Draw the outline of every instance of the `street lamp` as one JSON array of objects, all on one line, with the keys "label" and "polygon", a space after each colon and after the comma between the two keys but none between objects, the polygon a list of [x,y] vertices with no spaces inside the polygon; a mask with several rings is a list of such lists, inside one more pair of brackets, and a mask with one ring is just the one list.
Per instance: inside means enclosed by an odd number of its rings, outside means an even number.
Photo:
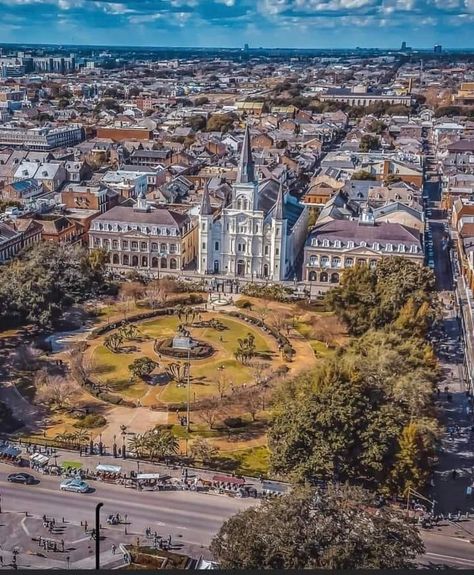
[{"label": "street lamp", "polygon": [[96,538],[95,553],[95,558],[96,570],[100,570],[100,510],[103,505],[103,502],[99,502],[96,506],[95,517],[95,534]]}]

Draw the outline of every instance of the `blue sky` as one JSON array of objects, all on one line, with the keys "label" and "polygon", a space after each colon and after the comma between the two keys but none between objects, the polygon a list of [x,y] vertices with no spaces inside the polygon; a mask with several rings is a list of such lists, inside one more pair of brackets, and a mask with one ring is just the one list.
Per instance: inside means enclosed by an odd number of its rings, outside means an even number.
[{"label": "blue sky", "polygon": [[10,42],[154,46],[215,46],[240,47],[247,42],[253,47],[291,47],[324,48],[365,47],[398,48],[402,40],[415,47],[430,47],[436,43],[455,48],[473,48],[474,0],[120,0],[0,0],[2,42]]}]

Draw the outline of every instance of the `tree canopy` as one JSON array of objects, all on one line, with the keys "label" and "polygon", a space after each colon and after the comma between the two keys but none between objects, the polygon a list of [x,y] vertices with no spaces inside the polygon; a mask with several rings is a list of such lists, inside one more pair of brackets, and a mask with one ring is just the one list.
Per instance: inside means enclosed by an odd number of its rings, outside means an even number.
[{"label": "tree canopy", "polygon": [[211,543],[210,549],[223,569],[301,569],[305,568],[358,569],[408,568],[414,566],[415,557],[425,550],[417,528],[409,524],[401,514],[387,507],[378,507],[378,503],[374,496],[365,490],[344,485],[337,487],[330,485],[325,491],[312,488],[300,488],[285,496],[245,510],[227,520]]},{"label": "tree canopy", "polygon": [[16,325],[26,323],[31,323],[44,327],[50,327],[66,307],[95,293],[102,287],[105,258],[100,250],[89,253],[86,249],[79,246],[61,245],[51,242],[45,242],[34,245],[21,256],[1,269],[0,274],[0,320],[5,325]]},{"label": "tree canopy", "polygon": [[[277,473],[298,482],[335,479],[363,485],[388,493],[404,493],[409,486],[420,489],[424,487],[434,457],[438,430],[433,410],[434,381],[436,377],[436,363],[427,346],[421,346],[418,338],[406,339],[397,334],[370,331],[336,356],[323,362],[319,368],[284,384],[276,397],[269,435],[272,468]],[[407,427],[416,435],[412,451],[406,453]],[[412,430],[416,421],[416,432]]]},{"label": "tree canopy", "polygon": [[403,257],[382,258],[375,269],[364,266],[357,266],[345,270],[340,285],[327,293],[326,300],[327,304],[347,326],[351,335],[360,335],[372,328],[380,328],[398,320],[396,326],[401,328],[412,327],[418,331],[420,335],[434,317],[435,310],[434,291],[434,273],[429,269]]}]

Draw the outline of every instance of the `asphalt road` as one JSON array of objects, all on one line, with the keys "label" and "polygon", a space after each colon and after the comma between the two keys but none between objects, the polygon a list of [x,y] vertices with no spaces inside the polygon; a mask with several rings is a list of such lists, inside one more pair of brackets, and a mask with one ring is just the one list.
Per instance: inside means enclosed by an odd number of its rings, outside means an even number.
[{"label": "asphalt road", "polygon": [[59,491],[60,478],[36,474],[40,480],[39,484],[30,486],[8,483],[5,477],[14,470],[10,466],[0,465],[0,490],[2,511],[25,511],[38,516],[47,515],[73,522],[88,521],[89,525],[93,525],[95,514],[95,506],[100,502],[104,503],[101,513],[104,525],[107,515],[118,513],[128,516],[129,532],[143,533],[146,527],[156,530],[160,535],[178,537],[184,543],[207,546],[222,524],[224,520],[240,510],[255,504],[255,499],[237,499],[226,496],[208,495],[186,491],[139,492],[119,486],[106,484],[99,482],[90,482],[95,491],[86,495]]},{"label": "asphalt road", "polygon": [[[104,526],[107,515],[113,513],[127,514],[130,525],[127,526],[129,533],[143,534],[146,527],[150,527],[164,537],[171,534],[174,540],[178,540],[189,546],[207,547],[224,520],[239,511],[255,504],[255,499],[236,499],[225,496],[215,496],[183,491],[139,492],[119,486],[93,482],[94,492],[87,494],[78,494],[59,491],[59,478],[35,474],[40,480],[39,484],[31,486],[7,483],[6,477],[13,469],[0,463],[0,489],[2,512],[14,511],[19,512],[28,511],[31,515],[41,516],[45,514],[60,521],[63,517],[69,522],[79,523],[86,520],[92,528],[94,521],[95,506],[99,501],[104,503],[101,513]],[[441,564],[461,568],[474,568],[474,545],[463,539],[423,530],[422,535],[426,545],[427,553],[420,561],[424,564]],[[112,528],[123,532],[123,526]]]},{"label": "asphalt road", "polygon": [[474,569],[474,544],[463,538],[451,537],[441,534],[425,531],[422,534],[426,549],[425,555],[423,558],[422,563],[426,565],[445,565],[465,569]]}]

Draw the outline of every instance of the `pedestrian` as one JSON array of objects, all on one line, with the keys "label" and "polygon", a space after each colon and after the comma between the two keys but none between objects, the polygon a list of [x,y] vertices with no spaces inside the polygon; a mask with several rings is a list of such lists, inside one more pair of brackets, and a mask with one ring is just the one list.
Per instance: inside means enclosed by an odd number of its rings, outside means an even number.
[{"label": "pedestrian", "polygon": [[115,555],[116,551],[116,546],[114,543],[112,546],[112,554]]},{"label": "pedestrian", "polygon": [[64,552],[64,547],[65,543],[64,545],[64,541],[65,540],[61,539],[61,551]]},{"label": "pedestrian", "polygon": [[457,472],[456,469],[453,469],[452,472],[452,479],[455,480],[457,476]]},{"label": "pedestrian", "polygon": [[168,540],[168,544],[171,545],[171,542],[172,538],[170,533]]},{"label": "pedestrian", "polygon": [[4,556],[0,555],[0,565],[4,566],[3,565],[3,557]]}]

